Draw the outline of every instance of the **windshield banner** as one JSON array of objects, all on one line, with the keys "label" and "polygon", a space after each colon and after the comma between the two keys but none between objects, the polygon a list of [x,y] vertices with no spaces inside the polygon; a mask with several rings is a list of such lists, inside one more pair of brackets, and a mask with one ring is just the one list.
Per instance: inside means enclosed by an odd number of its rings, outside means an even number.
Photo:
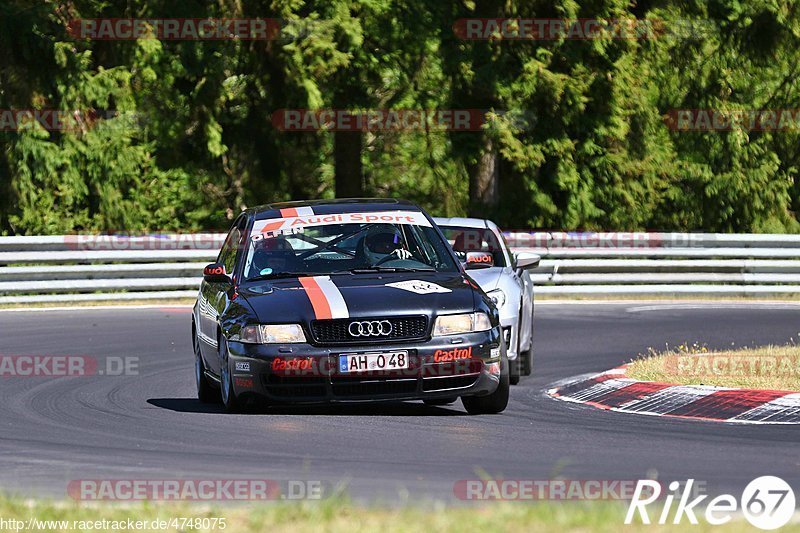
[{"label": "windshield banner", "polygon": [[396,224],[426,226],[431,227],[430,223],[423,213],[414,211],[377,211],[375,212],[347,213],[320,215],[297,216],[259,221],[255,222],[252,234],[254,238],[271,237],[276,235],[298,233],[307,227],[342,224]]}]

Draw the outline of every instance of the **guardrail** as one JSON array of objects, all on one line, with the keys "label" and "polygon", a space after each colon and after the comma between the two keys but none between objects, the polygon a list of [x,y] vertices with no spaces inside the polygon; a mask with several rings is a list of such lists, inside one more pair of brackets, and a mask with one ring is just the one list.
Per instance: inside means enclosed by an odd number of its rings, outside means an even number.
[{"label": "guardrail", "polygon": [[[661,295],[680,294],[703,295],[768,295],[800,293],[800,235],[758,234],[517,232],[505,233],[512,250],[536,252],[542,256],[541,264],[532,273],[539,294],[558,295]],[[193,298],[199,285],[203,266],[214,260],[225,236],[220,233],[133,236],[74,235],[70,236],[0,237],[0,304],[14,303]]]}]

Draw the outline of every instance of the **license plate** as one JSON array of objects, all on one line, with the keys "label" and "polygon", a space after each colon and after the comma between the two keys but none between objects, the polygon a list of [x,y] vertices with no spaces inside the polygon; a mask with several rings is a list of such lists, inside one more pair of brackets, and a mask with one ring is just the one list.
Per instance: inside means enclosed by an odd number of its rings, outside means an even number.
[{"label": "license plate", "polygon": [[392,370],[405,369],[409,368],[409,361],[408,352],[404,351],[398,351],[394,352],[355,354],[344,354],[339,356],[339,368],[341,373],[378,371],[383,370]]}]

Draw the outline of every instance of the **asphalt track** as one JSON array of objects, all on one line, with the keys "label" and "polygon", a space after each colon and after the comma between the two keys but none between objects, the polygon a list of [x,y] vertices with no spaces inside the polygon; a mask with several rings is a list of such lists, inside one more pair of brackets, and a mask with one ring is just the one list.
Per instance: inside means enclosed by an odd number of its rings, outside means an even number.
[{"label": "asphalt track", "polygon": [[536,307],[534,375],[512,389],[510,406],[502,415],[468,417],[459,403],[443,408],[414,403],[281,408],[243,415],[225,415],[218,406],[204,406],[195,400],[189,310],[89,310],[0,313],[0,355],[74,355],[139,357],[138,375],[55,378],[0,377],[0,488],[17,494],[63,498],[71,479],[227,479],[252,478],[314,480],[345,484],[356,500],[453,500],[453,482],[488,475],[496,478],[545,480],[558,476],[586,480],[627,480],[656,475],[661,481],[692,478],[705,482],[709,492],[739,491],[753,478],[768,474],[781,476],[797,488],[800,484],[800,426],[747,426],[649,417],[603,411],[550,399],[543,394],[550,384],[576,375],[609,369],[652,347],[688,342],[706,343],[710,348],[788,342],[800,332],[800,306],[789,304],[549,304]]}]

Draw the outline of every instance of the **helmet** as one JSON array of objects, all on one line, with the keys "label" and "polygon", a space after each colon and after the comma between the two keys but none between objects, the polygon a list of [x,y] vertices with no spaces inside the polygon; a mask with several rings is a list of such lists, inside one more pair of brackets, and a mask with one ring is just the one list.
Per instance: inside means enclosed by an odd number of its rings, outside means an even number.
[{"label": "helmet", "polygon": [[402,237],[394,226],[388,225],[383,225],[376,228],[365,236],[362,242],[363,252],[371,264],[375,264],[382,259],[396,250],[402,248]]},{"label": "helmet", "polygon": [[263,238],[255,243],[255,248],[252,259],[251,271],[259,273],[267,269],[275,272],[290,271],[295,270],[296,256],[291,246],[284,236]]}]

